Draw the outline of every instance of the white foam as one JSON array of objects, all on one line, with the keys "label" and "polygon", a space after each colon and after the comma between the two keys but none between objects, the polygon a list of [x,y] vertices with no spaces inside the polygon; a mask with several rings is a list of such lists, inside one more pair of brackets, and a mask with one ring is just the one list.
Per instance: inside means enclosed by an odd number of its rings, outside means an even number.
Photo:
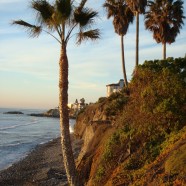
[{"label": "white foam", "polygon": [[38,121],[35,121],[27,123],[23,124],[20,124],[7,127],[4,127],[0,128],[0,130],[14,129],[20,127],[24,126],[33,125],[38,123]]}]

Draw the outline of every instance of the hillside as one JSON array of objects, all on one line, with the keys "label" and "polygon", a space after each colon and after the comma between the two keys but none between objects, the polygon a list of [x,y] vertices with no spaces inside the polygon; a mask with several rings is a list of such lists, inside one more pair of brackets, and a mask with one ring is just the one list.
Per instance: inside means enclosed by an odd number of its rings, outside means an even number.
[{"label": "hillside", "polygon": [[176,59],[170,58],[169,59],[160,61],[147,61],[136,69],[134,76],[129,85],[130,95],[126,94],[126,89],[121,92],[112,94],[109,98],[100,98],[97,103],[90,105],[83,111],[79,114],[75,128],[75,135],[84,140],[83,146],[77,162],[77,166],[80,174],[80,179],[88,186],[98,186],[103,185],[107,186],[142,185],[186,185],[186,92],[186,58],[180,58]]}]

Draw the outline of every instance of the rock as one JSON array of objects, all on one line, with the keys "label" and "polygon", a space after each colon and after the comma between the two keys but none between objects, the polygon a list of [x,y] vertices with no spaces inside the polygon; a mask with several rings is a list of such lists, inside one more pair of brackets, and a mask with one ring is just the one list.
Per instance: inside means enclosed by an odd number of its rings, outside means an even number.
[{"label": "rock", "polygon": [[50,109],[49,111],[42,113],[35,114],[37,113],[34,113],[28,115],[30,116],[43,117],[50,117],[59,118],[59,110],[57,109]]},{"label": "rock", "polygon": [[[60,117],[59,114],[59,110],[57,109],[51,109],[46,112],[42,113],[36,113],[38,114],[34,113],[28,115],[30,116],[41,117],[46,117],[59,118]],[[72,119],[76,119],[76,117],[74,116],[69,115],[69,118]]]},{"label": "rock", "polygon": [[42,113],[38,114],[33,113],[28,115],[31,116],[42,117],[46,116]]},{"label": "rock", "polygon": [[22,112],[18,111],[11,111],[3,113],[4,114],[24,114]]},{"label": "rock", "polygon": [[50,109],[50,110],[44,113],[43,112],[44,116],[49,117],[55,117],[59,118],[59,110],[57,109]]}]

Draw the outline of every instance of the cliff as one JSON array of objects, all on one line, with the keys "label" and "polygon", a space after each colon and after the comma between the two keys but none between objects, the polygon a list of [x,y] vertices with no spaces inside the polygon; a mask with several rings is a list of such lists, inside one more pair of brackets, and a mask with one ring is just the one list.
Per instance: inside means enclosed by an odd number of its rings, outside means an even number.
[{"label": "cliff", "polygon": [[186,185],[186,100],[186,84],[184,81],[186,69],[186,58],[174,59],[171,58],[166,61],[151,61],[147,62],[143,65],[139,66],[132,80],[129,85],[130,95],[126,94],[124,89],[122,92],[116,93],[107,98],[100,98],[97,103],[89,106],[81,113],[78,115],[75,127],[75,133],[79,138],[83,139],[84,143],[77,161],[77,167],[79,171],[81,180],[88,186],[95,186],[144,185]]}]

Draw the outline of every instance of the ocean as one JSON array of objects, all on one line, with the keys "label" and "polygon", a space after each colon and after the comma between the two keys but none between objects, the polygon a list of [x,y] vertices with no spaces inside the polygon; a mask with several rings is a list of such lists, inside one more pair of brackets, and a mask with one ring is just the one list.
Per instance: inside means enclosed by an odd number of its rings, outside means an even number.
[{"label": "ocean", "polygon": [[[60,136],[59,118],[36,117],[32,116],[28,116],[28,114],[35,113],[42,113],[46,111],[46,110],[23,109],[11,109],[5,108],[7,109],[0,108],[0,170],[6,169],[14,163],[24,158],[30,151],[34,149],[37,145],[45,143],[51,140]],[[2,114],[9,111],[20,111],[24,113],[19,115],[15,114]],[[70,120],[70,131],[73,132],[73,128],[76,120]]]}]

